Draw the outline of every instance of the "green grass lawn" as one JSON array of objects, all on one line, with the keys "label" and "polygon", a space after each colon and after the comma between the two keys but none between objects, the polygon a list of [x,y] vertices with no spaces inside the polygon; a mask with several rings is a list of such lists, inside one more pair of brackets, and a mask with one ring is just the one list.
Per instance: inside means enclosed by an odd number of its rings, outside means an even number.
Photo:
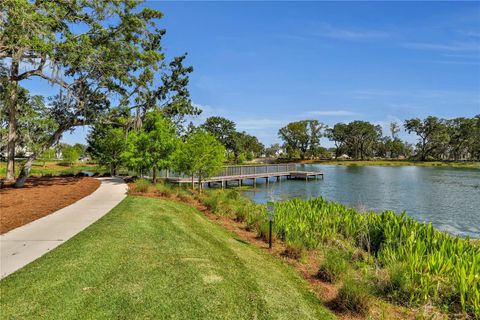
[{"label": "green grass lawn", "polygon": [[[33,176],[56,176],[68,174],[76,174],[82,171],[86,171],[102,173],[108,172],[108,170],[98,165],[94,164],[88,164],[79,162],[72,165],[67,165],[62,163],[58,161],[50,161],[45,163],[45,164],[41,161],[35,161],[31,168],[30,175]],[[6,177],[6,162],[1,161],[0,164],[0,179]],[[15,175],[17,176],[20,172],[23,161],[17,161],[15,167]]]},{"label": "green grass lawn", "polygon": [[184,204],[156,199],[129,196],[106,216],[63,245],[0,282],[0,306],[2,318],[82,319],[146,319],[325,319],[334,318],[308,289],[308,284],[297,275],[293,269],[272,256],[249,244],[213,223],[196,210]]}]

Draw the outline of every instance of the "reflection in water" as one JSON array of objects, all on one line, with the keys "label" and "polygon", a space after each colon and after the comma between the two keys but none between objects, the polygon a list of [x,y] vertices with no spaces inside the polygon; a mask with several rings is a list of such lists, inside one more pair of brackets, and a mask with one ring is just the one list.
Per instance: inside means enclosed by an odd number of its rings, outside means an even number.
[{"label": "reflection in water", "polygon": [[480,170],[474,169],[464,169],[421,167],[343,166],[321,165],[309,164],[311,165],[300,165],[299,169],[312,171],[319,170],[325,173],[324,180],[311,181],[307,182],[302,180],[283,180],[279,183],[263,184],[257,182],[257,187],[243,192],[257,202],[264,202],[274,200],[284,200],[296,197],[305,199],[321,196],[349,205],[358,209],[367,209],[376,211],[391,210],[398,212],[405,212],[420,221],[431,221],[436,228],[455,234],[480,238]]}]

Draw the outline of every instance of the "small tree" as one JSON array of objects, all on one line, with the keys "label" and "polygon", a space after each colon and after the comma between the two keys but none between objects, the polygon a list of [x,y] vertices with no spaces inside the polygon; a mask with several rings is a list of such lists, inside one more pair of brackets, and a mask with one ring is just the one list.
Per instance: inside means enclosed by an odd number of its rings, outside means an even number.
[{"label": "small tree", "polygon": [[132,132],[129,136],[126,150],[123,156],[129,166],[142,172],[145,170],[152,170],[152,180],[155,184],[157,180],[157,170],[172,168],[172,157],[179,144],[180,140],[177,135],[177,130],[175,125],[169,120],[164,118],[158,110],[147,114],[144,125],[138,132]]},{"label": "small tree", "polygon": [[76,144],[72,146],[79,152],[80,156],[86,155],[85,154],[87,150],[87,146],[84,145],[80,143],[76,143]]},{"label": "small tree", "polygon": [[87,139],[88,143],[88,148],[87,150],[100,165],[109,166],[111,175],[114,176],[117,174],[117,170],[122,161],[122,154],[126,148],[126,139],[124,131],[120,128],[116,128],[100,125],[95,125],[92,130]]},{"label": "small tree", "polygon": [[238,164],[242,164],[247,161],[247,157],[246,157],[245,153],[241,153],[237,158],[237,159],[236,163]]},{"label": "small tree", "polygon": [[210,134],[203,129],[198,129],[194,132],[193,132],[181,146],[176,154],[175,166],[178,171],[192,176],[192,187],[193,187],[195,174],[197,177],[200,190],[202,187],[202,181],[221,171],[225,158],[225,149],[223,145]]},{"label": "small tree", "polygon": [[247,161],[252,161],[254,159],[254,155],[253,151],[249,150],[251,151],[249,151],[246,153],[246,157]]},{"label": "small tree", "polygon": [[79,153],[78,149],[73,146],[66,146],[62,152],[63,158],[63,160],[71,166],[74,163],[78,160],[80,156],[80,151]]},{"label": "small tree", "polygon": [[41,154],[41,158],[43,161],[43,165],[44,169],[46,167],[46,163],[47,161],[51,161],[55,159],[56,155],[56,153],[55,149],[51,148],[50,148],[46,150]]}]

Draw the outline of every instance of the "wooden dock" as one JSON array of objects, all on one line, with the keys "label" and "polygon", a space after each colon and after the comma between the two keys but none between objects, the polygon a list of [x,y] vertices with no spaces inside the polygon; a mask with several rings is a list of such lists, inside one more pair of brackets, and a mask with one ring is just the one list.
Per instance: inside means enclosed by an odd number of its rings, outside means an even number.
[{"label": "wooden dock", "polygon": [[[213,185],[219,185],[223,188],[233,184],[236,186],[241,186],[244,180],[252,180],[254,185],[256,185],[258,179],[263,180],[264,179],[267,184],[271,182],[272,178],[276,181],[281,181],[282,178],[289,179],[301,179],[307,181],[310,179],[318,179],[320,176],[323,180],[323,172],[315,171],[305,171],[297,170],[295,164],[281,164],[277,165],[264,165],[230,166],[225,166],[220,174],[214,177],[209,178],[201,181],[210,187]],[[180,184],[192,184],[192,177],[181,175],[171,174],[164,177],[169,182]],[[195,177],[193,183],[198,184]]]}]

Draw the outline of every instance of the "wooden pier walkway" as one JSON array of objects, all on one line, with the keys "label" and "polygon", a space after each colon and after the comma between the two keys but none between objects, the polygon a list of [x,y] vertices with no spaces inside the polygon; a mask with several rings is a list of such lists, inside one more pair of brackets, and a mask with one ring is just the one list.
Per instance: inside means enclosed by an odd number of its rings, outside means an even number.
[{"label": "wooden pier walkway", "polygon": [[[253,165],[231,166],[225,166],[222,172],[216,176],[204,180],[201,182],[209,185],[207,186],[219,185],[223,188],[233,183],[238,186],[242,185],[244,180],[252,180],[254,185],[256,185],[258,179],[265,179],[266,184],[270,183],[271,178],[275,178],[278,182],[283,177],[287,179],[300,179],[308,181],[310,179],[316,179],[320,176],[323,180],[323,172],[315,171],[305,171],[297,170],[295,164],[279,164],[277,165]],[[183,175],[177,175],[173,174],[165,177],[167,181],[180,184],[192,183],[192,177],[188,177]],[[195,177],[193,183],[198,184]]]}]

